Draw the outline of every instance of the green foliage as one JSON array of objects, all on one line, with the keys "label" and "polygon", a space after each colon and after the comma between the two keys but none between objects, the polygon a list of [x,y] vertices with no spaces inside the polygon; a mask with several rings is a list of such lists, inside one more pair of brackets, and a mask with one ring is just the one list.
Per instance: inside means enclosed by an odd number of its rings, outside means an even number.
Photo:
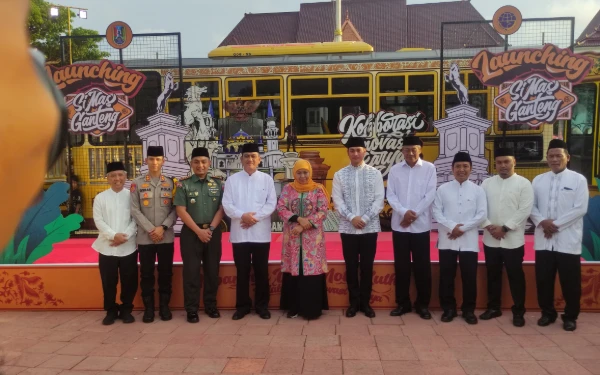
[{"label": "green foliage", "polygon": [[[68,12],[67,8],[59,7],[59,16],[56,18],[50,18],[50,3],[43,0],[30,0],[30,12],[28,20],[28,28],[31,45],[44,53],[48,62],[57,62],[61,61],[62,53],[60,46],[60,35],[68,35],[68,29],[69,17],[73,23],[73,20],[76,16],[75,11]],[[99,47],[100,37],[81,40],[72,39],[72,47],[73,61],[92,60],[99,60],[111,55],[107,52],[101,51]],[[71,35],[98,35],[98,31],[78,27],[71,30]],[[65,55],[67,62],[69,57],[68,42],[65,42]]]}]

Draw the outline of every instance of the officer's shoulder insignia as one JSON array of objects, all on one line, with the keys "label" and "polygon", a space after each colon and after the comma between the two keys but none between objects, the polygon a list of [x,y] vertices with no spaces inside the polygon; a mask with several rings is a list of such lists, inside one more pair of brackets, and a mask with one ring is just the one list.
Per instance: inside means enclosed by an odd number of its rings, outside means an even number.
[{"label": "officer's shoulder insignia", "polygon": [[160,181],[164,182],[165,180],[165,176],[163,175],[160,176]]},{"label": "officer's shoulder insignia", "polygon": [[145,177],[145,181],[150,181],[151,179],[150,175],[146,175]]},{"label": "officer's shoulder insignia", "polygon": [[177,182],[176,185],[178,188],[182,188],[183,187],[183,183],[181,182]]},{"label": "officer's shoulder insignia", "polygon": [[137,185],[134,183],[132,183],[130,187],[130,192],[132,192],[132,193],[136,191]]}]

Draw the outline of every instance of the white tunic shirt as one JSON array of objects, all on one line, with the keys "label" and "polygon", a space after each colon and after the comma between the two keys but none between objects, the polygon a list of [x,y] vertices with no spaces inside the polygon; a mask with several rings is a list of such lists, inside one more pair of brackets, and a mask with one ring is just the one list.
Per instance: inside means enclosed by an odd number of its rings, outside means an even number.
[{"label": "white tunic shirt", "polygon": [[[340,233],[351,234],[377,233],[381,231],[379,218],[379,214],[384,206],[385,191],[381,172],[377,169],[364,163],[356,167],[350,165],[343,168],[335,173],[333,181],[332,196],[336,212],[339,218],[339,222],[338,229]],[[352,225],[351,220],[358,215],[367,225],[362,229],[357,229]]]},{"label": "white tunic shirt", "polygon": [[[254,243],[266,243],[271,242],[271,215],[276,208],[277,198],[273,180],[270,175],[256,170],[251,176],[243,170],[229,177],[226,181],[222,203],[225,212],[231,219],[230,238],[230,242],[235,243],[253,242]],[[246,230],[241,227],[242,222],[241,218],[243,214],[250,212],[255,212],[254,217],[260,221]]]},{"label": "white tunic shirt", "polygon": [[[431,206],[435,198],[437,180],[436,169],[432,163],[419,159],[416,164],[412,168],[404,161],[392,167],[388,176],[387,193],[387,198],[388,202],[393,209],[391,226],[393,231],[415,233],[420,233],[430,231],[431,227]],[[416,211],[417,219],[406,228],[402,228],[400,224],[408,210]]]},{"label": "white tunic shirt", "polygon": [[[537,176],[533,181],[534,201],[531,218],[536,227],[534,250],[551,250],[564,253],[580,255],[582,251],[583,217],[587,212],[589,197],[588,184],[586,178],[580,174],[570,170],[566,169],[560,173],[556,174],[551,171]],[[546,239],[540,222],[547,219],[553,220],[555,225],[559,228],[559,232],[555,233],[550,239]]]},{"label": "white tunic shirt", "polygon": [[527,220],[531,213],[533,202],[533,190],[530,182],[525,178],[514,173],[511,177],[504,179],[497,175],[484,180],[482,186],[486,194],[487,202],[487,219],[482,225],[482,228],[492,224],[494,225],[505,226],[510,229],[502,240],[497,240],[485,229],[484,236],[483,240],[484,244],[490,247],[496,247],[508,249],[514,249],[523,246],[525,242],[524,233]]},{"label": "white tunic shirt", "polygon": [[[108,256],[115,256],[122,257],[132,254],[136,249],[136,231],[137,227],[131,216],[130,209],[130,190],[124,189],[118,193],[111,189],[99,193],[94,199],[93,208],[93,216],[95,224],[100,234],[91,247],[101,254]],[[110,246],[110,241],[112,241],[117,233],[123,233],[127,235],[127,242],[115,247]]]},{"label": "white tunic shirt", "polygon": [[[438,249],[443,250],[468,251],[479,252],[479,236],[478,227],[486,220],[487,214],[487,205],[485,193],[481,187],[468,180],[461,184],[455,180],[443,184],[438,188],[432,208],[433,216],[440,225],[438,229]],[[459,224],[464,224],[459,229],[465,233],[455,240],[448,239],[448,234]]]}]

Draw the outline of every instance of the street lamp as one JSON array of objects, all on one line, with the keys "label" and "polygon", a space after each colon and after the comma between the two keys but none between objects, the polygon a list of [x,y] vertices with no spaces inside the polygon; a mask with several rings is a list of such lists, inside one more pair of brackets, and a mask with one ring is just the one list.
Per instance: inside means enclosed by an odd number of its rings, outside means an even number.
[{"label": "street lamp", "polygon": [[[59,15],[59,8],[66,8],[68,16],[68,36],[71,37],[71,22],[70,20],[71,16],[70,12],[71,8],[79,11],[78,16],[83,19],[87,19],[87,8],[81,8],[72,6],[64,5],[50,4],[50,18],[57,18]],[[71,65],[72,63],[72,41],[69,37],[69,59]]]}]

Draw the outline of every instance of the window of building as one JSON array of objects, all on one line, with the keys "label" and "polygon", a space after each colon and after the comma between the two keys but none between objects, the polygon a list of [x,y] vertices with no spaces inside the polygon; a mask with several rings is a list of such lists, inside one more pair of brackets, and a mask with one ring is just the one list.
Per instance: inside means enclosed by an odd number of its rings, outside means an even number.
[{"label": "window of building", "polygon": [[434,132],[433,122],[436,117],[437,108],[436,91],[436,76],[434,72],[426,73],[418,73],[388,74],[379,74],[377,77],[377,97],[379,106],[378,110],[394,111],[400,113],[413,113],[420,111],[425,114],[428,127],[418,133],[424,135]]},{"label": "window of building", "polygon": [[494,139],[494,156],[497,149],[504,147],[513,149],[515,153],[515,158],[517,161],[534,162],[542,161],[544,155],[543,142],[543,137],[533,135],[531,136],[511,136],[504,139],[498,137]]},{"label": "window of building", "polygon": [[350,114],[367,113],[371,111],[371,91],[372,81],[371,75],[363,74],[361,75],[339,75],[315,78],[314,76],[296,77],[290,77],[288,83],[290,87],[290,98],[291,106],[289,114],[297,135],[338,135],[338,123],[343,116]]}]

